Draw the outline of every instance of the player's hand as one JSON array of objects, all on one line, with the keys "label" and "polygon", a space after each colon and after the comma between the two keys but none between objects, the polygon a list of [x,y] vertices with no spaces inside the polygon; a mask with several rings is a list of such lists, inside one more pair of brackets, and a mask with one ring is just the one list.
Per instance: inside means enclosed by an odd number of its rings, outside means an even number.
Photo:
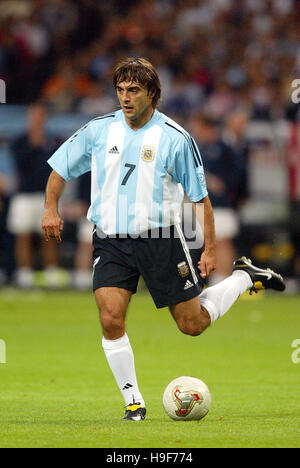
[{"label": "player's hand", "polygon": [[61,242],[61,231],[62,233],[64,223],[62,219],[59,215],[56,210],[48,209],[46,207],[44,214],[42,222],[42,227],[44,235],[45,240],[48,241],[53,238],[59,243]]},{"label": "player's hand", "polygon": [[200,271],[200,276],[204,279],[208,278],[212,272],[216,269],[217,264],[216,253],[215,249],[205,249],[201,256],[200,260],[198,263],[198,267]]}]

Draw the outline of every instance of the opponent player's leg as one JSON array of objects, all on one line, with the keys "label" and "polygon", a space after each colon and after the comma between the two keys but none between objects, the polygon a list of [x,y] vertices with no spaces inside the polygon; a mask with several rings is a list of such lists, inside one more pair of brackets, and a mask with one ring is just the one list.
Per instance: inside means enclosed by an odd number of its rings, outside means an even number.
[{"label": "opponent player's leg", "polygon": [[121,288],[113,287],[103,287],[95,290],[95,296],[100,315],[100,320],[103,331],[103,335],[102,344],[107,360],[124,399],[126,407],[126,411],[124,419],[139,420],[144,419],[146,411],[144,401],[139,389],[136,376],[134,358],[133,352],[127,335],[125,329],[125,324],[127,308],[129,304],[132,292]]}]

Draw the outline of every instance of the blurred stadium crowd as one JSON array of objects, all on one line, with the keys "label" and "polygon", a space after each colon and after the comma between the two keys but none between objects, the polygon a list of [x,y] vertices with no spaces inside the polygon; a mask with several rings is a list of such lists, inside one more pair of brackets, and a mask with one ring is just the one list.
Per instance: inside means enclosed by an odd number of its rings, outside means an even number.
[{"label": "blurred stadium crowd", "polygon": [[162,81],[164,93],[162,107],[165,112],[185,116],[200,108],[221,119],[238,104],[247,107],[255,118],[270,118],[290,114],[290,77],[300,75],[300,2],[296,0],[166,0],[162,1],[106,0],[2,0],[0,6],[1,31],[0,36],[0,74],[7,84],[8,95],[17,103],[30,103],[40,97],[45,98],[58,112],[77,111],[93,114],[107,113],[115,106],[111,85],[111,73],[116,62],[125,56],[146,56],[157,66]]},{"label": "blurred stadium crowd", "polygon": [[[233,188],[229,170],[219,173],[212,162],[216,155],[216,147],[220,158],[238,157],[241,169],[240,178],[235,182],[236,192],[229,195],[230,201],[219,200],[221,208],[230,208],[236,212],[249,196],[249,172],[251,146],[246,135],[250,123],[284,121],[296,125],[300,118],[299,106],[291,101],[291,82],[300,76],[300,0],[156,0],[150,1],[122,0],[2,0],[0,4],[0,78],[6,82],[7,104],[28,106],[37,101],[45,103],[52,114],[61,115],[76,113],[90,118],[115,110],[117,104],[111,82],[112,72],[117,62],[126,56],[146,56],[157,68],[162,84],[162,101],[160,109],[192,132],[203,151],[203,157],[209,170],[208,178],[211,192]],[[20,189],[20,184],[14,189],[11,182],[5,187],[5,176],[10,172],[0,150],[0,191],[2,195],[0,252],[2,245],[2,269],[6,271],[4,281],[12,281],[13,262],[3,259],[15,244],[16,231],[4,232],[11,196]],[[300,272],[299,247],[299,212],[300,195],[287,200],[294,220],[292,233],[287,220],[284,239],[292,243],[287,273],[298,276]],[[19,141],[10,143],[12,159],[18,160],[18,152],[27,145]],[[225,244],[223,248],[224,264],[235,254],[231,245]],[[281,151],[279,157],[287,169],[287,186],[290,182],[288,156]],[[39,144],[46,154],[59,142],[53,140]],[[81,203],[80,215],[88,200],[85,196],[75,195],[75,199]],[[228,236],[231,241],[240,230],[233,227]],[[298,142],[293,150],[297,154],[295,166],[299,166]],[[264,137],[260,137],[266,151],[270,153]],[[22,171],[16,162],[14,168],[15,172]],[[25,252],[22,243],[18,252]],[[39,131],[33,130],[33,140]],[[32,191],[42,191],[41,185]],[[44,117],[39,116],[43,128]],[[4,139],[0,125],[0,138]],[[288,186],[287,191],[289,198],[291,191]],[[56,256],[52,250],[51,259]]]}]

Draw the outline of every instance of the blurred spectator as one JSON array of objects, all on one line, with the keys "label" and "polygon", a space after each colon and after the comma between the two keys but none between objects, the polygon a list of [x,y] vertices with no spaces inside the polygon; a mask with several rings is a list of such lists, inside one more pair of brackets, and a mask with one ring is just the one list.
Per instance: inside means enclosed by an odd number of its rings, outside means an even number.
[{"label": "blurred spectator", "polygon": [[[26,288],[33,286],[33,278],[34,258],[32,234],[42,234],[41,226],[44,204],[44,192],[51,170],[46,161],[58,147],[58,142],[46,134],[45,127],[48,115],[46,107],[38,103],[31,107],[28,114],[28,133],[18,138],[12,145],[12,151],[18,176],[18,191],[12,198],[8,215],[8,230],[15,235],[15,258],[17,267],[16,274],[16,285]],[[52,240],[48,242],[41,240],[46,281],[48,286],[53,287],[57,285],[58,250],[56,242]]]},{"label": "blurred spectator", "polygon": [[238,208],[240,204],[245,202],[249,196],[249,167],[250,145],[247,139],[246,131],[249,121],[248,113],[242,109],[236,109],[225,118],[225,124],[223,132],[223,138],[224,142],[231,146],[234,150],[238,157],[238,161],[240,168],[240,177],[235,190],[235,198],[232,194],[232,202],[234,207]]},{"label": "blurred spectator", "polygon": [[236,201],[241,179],[241,171],[238,156],[228,144],[223,141],[217,128],[214,120],[204,114],[193,117],[190,123],[190,129],[198,144],[202,157],[206,173],[206,177],[209,194],[214,211],[217,246],[217,252],[218,264],[216,272],[211,279],[211,283],[217,282],[231,274],[232,268],[232,264],[236,256],[234,240],[239,231],[239,221],[236,209]]},{"label": "blurred spectator", "polygon": [[200,88],[195,84],[187,82],[185,76],[183,72],[177,74],[172,83],[171,88],[168,93],[168,98],[164,100],[164,111],[169,115],[180,116],[186,118],[194,111],[200,107],[202,100],[203,96]]},{"label": "blurred spectator", "polygon": [[76,202],[75,202],[78,208],[78,216],[79,218],[77,226],[77,248],[75,258],[73,283],[75,288],[79,290],[90,290],[92,283],[92,238],[93,224],[89,221],[86,218],[87,211],[90,205],[91,181],[91,175],[90,172],[85,174],[78,179],[78,196]]},{"label": "blurred spectator", "polygon": [[221,122],[225,119],[229,112],[231,112],[237,104],[237,99],[233,91],[229,86],[222,77],[219,82],[215,83],[214,92],[210,94],[210,95],[205,102],[204,108],[203,110],[217,121]]},{"label": "blurred spectator", "polygon": [[289,142],[287,148],[287,156],[289,172],[289,180],[290,212],[290,221],[289,225],[292,244],[294,249],[293,262],[293,269],[296,279],[298,292],[300,289],[300,140],[299,123],[293,123],[290,129]]},{"label": "blurred spectator", "polygon": [[95,116],[104,115],[109,113],[117,108],[116,101],[114,97],[110,95],[104,87],[95,85],[91,86],[88,95],[83,99],[81,101],[78,107],[78,112],[84,115]]},{"label": "blurred spectator", "polygon": [[7,230],[7,216],[10,200],[10,198],[16,187],[15,170],[11,154],[9,150],[8,143],[0,137],[0,285],[7,283],[10,281],[14,266],[13,253],[13,237]]},{"label": "blurred spectator", "polygon": [[75,111],[81,99],[82,99],[90,95],[95,95],[95,86],[87,72],[85,70],[84,63],[84,56],[81,54],[77,54],[73,60],[69,59],[62,59],[58,62],[56,71],[46,82],[41,93],[42,98],[50,105],[52,110],[60,113]]},{"label": "blurred spectator", "polygon": [[52,36],[54,41],[61,43],[66,40],[75,29],[78,24],[79,17],[78,16],[79,11],[74,3],[67,0],[51,0],[51,2],[43,0],[35,0],[32,4],[39,21],[49,32]]}]

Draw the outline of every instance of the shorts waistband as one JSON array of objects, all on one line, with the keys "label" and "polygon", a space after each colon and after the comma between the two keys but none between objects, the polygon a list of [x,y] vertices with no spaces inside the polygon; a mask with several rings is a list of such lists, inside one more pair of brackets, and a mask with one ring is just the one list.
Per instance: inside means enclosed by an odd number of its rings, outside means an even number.
[{"label": "shorts waistband", "polygon": [[101,230],[95,226],[94,231],[100,239],[106,239],[104,238],[113,239],[132,239],[155,238],[169,238],[171,235],[173,238],[174,229],[174,225],[166,227],[159,227],[154,229],[148,230],[138,234],[120,233],[108,235]]}]

